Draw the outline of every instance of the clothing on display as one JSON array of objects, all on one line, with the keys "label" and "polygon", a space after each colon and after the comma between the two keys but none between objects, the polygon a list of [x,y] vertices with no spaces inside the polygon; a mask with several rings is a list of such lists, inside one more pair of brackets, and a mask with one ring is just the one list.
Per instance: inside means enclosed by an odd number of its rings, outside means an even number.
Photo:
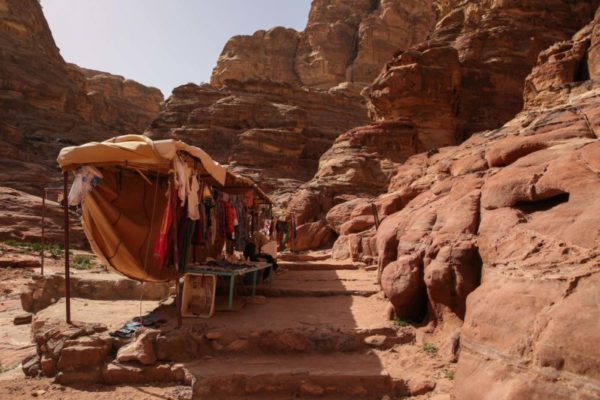
[{"label": "clothing on display", "polygon": [[78,205],[82,203],[88,193],[90,193],[93,188],[99,184],[103,177],[102,173],[94,166],[83,166],[78,168],[77,167],[74,180],[68,195],[68,204],[72,206]]}]

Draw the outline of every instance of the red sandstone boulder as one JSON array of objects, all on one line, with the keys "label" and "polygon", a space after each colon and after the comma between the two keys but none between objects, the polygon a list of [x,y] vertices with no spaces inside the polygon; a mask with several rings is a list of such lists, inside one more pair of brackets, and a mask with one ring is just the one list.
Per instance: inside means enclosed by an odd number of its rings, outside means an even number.
[{"label": "red sandstone boulder", "polygon": [[136,361],[144,365],[152,365],[157,359],[155,348],[155,343],[160,332],[159,330],[145,329],[138,329],[132,342],[124,346],[119,349],[116,358],[118,362]]},{"label": "red sandstone boulder", "polygon": [[406,255],[399,258],[386,266],[381,277],[381,285],[388,298],[395,308],[395,315],[398,318],[415,319],[421,319],[425,311],[426,307],[425,287],[423,279],[423,269],[420,258],[416,255],[410,256]]},{"label": "red sandstone boulder", "polygon": [[326,220],[328,224],[335,232],[339,234],[342,224],[349,220],[351,215],[355,208],[368,202],[370,200],[367,198],[357,198],[337,205],[333,207],[327,212],[326,216]]},{"label": "red sandstone boulder", "polygon": [[309,223],[298,226],[296,230],[297,235],[293,245],[295,251],[302,251],[310,249],[317,249],[331,246],[335,238],[335,234],[324,221],[318,221],[317,222]]}]

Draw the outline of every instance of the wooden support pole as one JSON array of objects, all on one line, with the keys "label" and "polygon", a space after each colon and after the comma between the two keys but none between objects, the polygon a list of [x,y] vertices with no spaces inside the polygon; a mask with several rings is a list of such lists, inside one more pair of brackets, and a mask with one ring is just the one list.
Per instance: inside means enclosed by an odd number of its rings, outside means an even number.
[{"label": "wooden support pole", "polygon": [[70,293],[70,275],[69,252],[69,244],[70,240],[69,235],[69,213],[68,190],[68,171],[63,171],[63,198],[64,220],[64,246],[65,268],[65,289],[66,311],[66,322],[70,324],[71,322]]}]

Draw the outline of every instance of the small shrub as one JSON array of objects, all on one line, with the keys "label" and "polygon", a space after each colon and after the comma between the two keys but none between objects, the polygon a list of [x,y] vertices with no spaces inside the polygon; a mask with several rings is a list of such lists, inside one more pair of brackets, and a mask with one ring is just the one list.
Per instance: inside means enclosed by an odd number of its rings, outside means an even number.
[{"label": "small shrub", "polygon": [[453,381],[454,379],[454,375],[455,375],[454,371],[446,369],[447,370],[444,370],[445,377],[449,380]]},{"label": "small shrub", "polygon": [[412,321],[405,319],[397,317],[394,319],[394,323],[395,325],[400,327],[404,327],[408,326],[412,324]]},{"label": "small shrub", "polygon": [[50,243],[46,243],[44,246],[40,243],[11,240],[7,240],[3,243],[16,249],[20,254],[35,253],[40,253],[43,247],[48,253],[49,251],[51,258],[59,258],[63,256],[64,251],[60,245]]},{"label": "small shrub", "polygon": [[423,344],[423,351],[428,354],[432,356],[434,356],[437,354],[438,350],[436,346],[431,343],[427,343]]},{"label": "small shrub", "polygon": [[79,255],[75,255],[71,264],[71,267],[75,269],[82,270],[86,270],[91,268],[92,267],[92,263],[91,262],[92,258],[91,256]]}]

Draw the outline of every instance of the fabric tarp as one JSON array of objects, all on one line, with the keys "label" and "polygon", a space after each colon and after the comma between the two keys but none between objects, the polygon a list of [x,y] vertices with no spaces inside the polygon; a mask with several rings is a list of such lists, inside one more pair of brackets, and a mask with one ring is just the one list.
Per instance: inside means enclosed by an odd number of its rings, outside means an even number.
[{"label": "fabric tarp", "polygon": [[78,146],[66,147],[61,150],[57,160],[59,165],[63,170],[73,169],[80,165],[90,164],[98,166],[124,164],[146,170],[152,170],[168,173],[172,160],[179,150],[187,153],[201,161],[202,166],[211,177],[220,185],[226,185],[227,169],[214,161],[207,153],[200,149],[175,140],[165,140],[153,141],[144,135],[126,135],[113,138],[103,142],[92,142]]},{"label": "fabric tarp", "polygon": [[167,184],[165,179],[151,179],[151,185],[131,171],[119,171],[101,168],[104,177],[100,184],[87,196],[83,207],[82,224],[93,251],[107,264],[127,277],[143,282],[157,282],[175,279],[177,271],[172,268],[156,265],[153,253],[162,215],[166,205]]},{"label": "fabric tarp", "polygon": [[[235,192],[242,190],[254,190],[256,195],[270,203],[268,196],[261,191],[252,180],[232,173],[214,161],[201,149],[173,140],[153,141],[147,137],[136,135],[127,135],[100,142],[94,142],[74,147],[68,147],[61,150],[57,161],[64,170],[73,170],[82,165],[94,165],[103,173],[103,180],[84,199],[82,221],[85,234],[95,254],[115,270],[132,279],[145,282],[158,282],[176,279],[178,272],[173,266],[158,265],[154,257],[154,248],[167,200],[168,174],[171,169],[171,161],[180,150],[200,161],[212,184],[227,192],[228,185],[235,185]],[[144,178],[139,171],[145,171]]]}]

